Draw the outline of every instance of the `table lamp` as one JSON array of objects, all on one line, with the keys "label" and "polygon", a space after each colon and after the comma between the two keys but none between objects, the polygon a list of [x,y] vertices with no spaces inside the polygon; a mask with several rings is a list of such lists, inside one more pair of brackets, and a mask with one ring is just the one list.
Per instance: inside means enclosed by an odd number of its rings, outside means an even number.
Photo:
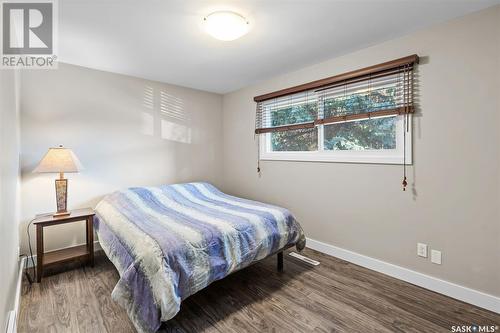
[{"label": "table lamp", "polygon": [[68,180],[64,178],[64,173],[76,173],[83,169],[83,168],[79,160],[71,149],[65,148],[61,145],[56,148],[50,148],[33,172],[38,173],[59,173],[59,179],[55,180],[57,211],[53,216],[62,216],[71,214],[67,210],[67,192]]}]

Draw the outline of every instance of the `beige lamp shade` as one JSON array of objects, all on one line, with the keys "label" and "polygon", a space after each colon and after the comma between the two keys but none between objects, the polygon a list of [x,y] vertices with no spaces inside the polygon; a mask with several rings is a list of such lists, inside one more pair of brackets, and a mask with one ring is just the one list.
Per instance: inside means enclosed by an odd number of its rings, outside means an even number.
[{"label": "beige lamp shade", "polygon": [[33,172],[38,173],[74,173],[84,170],[79,160],[76,156],[71,149],[65,148],[61,146],[56,148],[50,148]]}]

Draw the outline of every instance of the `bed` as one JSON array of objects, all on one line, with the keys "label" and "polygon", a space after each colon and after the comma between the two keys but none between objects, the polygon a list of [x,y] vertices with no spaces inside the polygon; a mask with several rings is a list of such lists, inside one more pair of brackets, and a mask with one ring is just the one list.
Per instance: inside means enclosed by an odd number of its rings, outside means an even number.
[{"label": "bed", "polygon": [[137,187],[115,192],[106,196],[96,207],[95,227],[103,250],[118,270],[120,277],[112,293],[112,298],[122,306],[139,332],[156,332],[163,322],[173,318],[180,309],[181,301],[215,281],[273,254],[278,254],[278,267],[282,266],[282,250],[294,246],[300,251],[305,247],[305,239],[302,229],[291,213],[286,209],[225,194],[212,185],[200,182],[152,187]]}]

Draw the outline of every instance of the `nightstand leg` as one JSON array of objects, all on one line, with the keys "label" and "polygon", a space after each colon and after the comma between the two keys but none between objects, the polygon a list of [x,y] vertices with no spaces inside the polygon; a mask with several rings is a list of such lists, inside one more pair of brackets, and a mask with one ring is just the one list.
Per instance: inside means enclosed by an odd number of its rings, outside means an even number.
[{"label": "nightstand leg", "polygon": [[94,267],[94,244],[93,235],[94,237],[93,228],[93,217],[91,216],[87,218],[87,248],[89,252],[89,262],[91,267]]},{"label": "nightstand leg", "polygon": [[43,272],[43,257],[44,253],[43,234],[43,226],[39,225],[36,226],[37,244],[37,282],[40,283],[42,278]]}]

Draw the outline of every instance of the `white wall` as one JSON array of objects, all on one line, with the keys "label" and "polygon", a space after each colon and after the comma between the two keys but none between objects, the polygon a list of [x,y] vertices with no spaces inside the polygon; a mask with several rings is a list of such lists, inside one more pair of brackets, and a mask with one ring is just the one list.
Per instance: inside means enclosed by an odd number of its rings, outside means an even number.
[{"label": "white wall", "polygon": [[[143,186],[202,180],[219,185],[222,173],[222,99],[220,95],[60,63],[58,70],[23,71],[22,76],[21,151],[22,183],[22,249],[26,249],[25,225],[35,214],[55,211],[54,174],[33,174],[32,171],[49,147],[61,145],[72,148],[86,169],[78,174],[65,174],[69,180],[68,208],[94,207],[104,195],[113,191],[133,186]],[[45,248],[49,250],[84,242],[83,226],[68,225],[47,228]]]},{"label": "white wall", "polygon": [[[500,5],[438,26],[296,71],[226,95],[223,100],[224,121],[224,188],[234,194],[284,206],[292,210],[302,224],[308,237],[495,295],[500,297],[500,186],[500,105]],[[418,101],[419,113],[414,120],[414,166],[409,168],[409,191],[401,192],[402,167],[386,165],[268,161],[261,162],[262,178],[256,175],[257,152],[253,134],[255,110],[254,96],[293,86],[401,57],[415,53],[423,57],[418,73]],[[416,256],[416,242],[423,242],[443,252],[443,265],[437,265]]]},{"label": "white wall", "polygon": [[8,311],[12,310],[16,284],[17,280],[18,264],[18,211],[19,149],[19,118],[18,87],[17,74],[11,70],[0,70],[0,193],[0,290],[0,330],[4,329],[6,321],[6,315]]}]

